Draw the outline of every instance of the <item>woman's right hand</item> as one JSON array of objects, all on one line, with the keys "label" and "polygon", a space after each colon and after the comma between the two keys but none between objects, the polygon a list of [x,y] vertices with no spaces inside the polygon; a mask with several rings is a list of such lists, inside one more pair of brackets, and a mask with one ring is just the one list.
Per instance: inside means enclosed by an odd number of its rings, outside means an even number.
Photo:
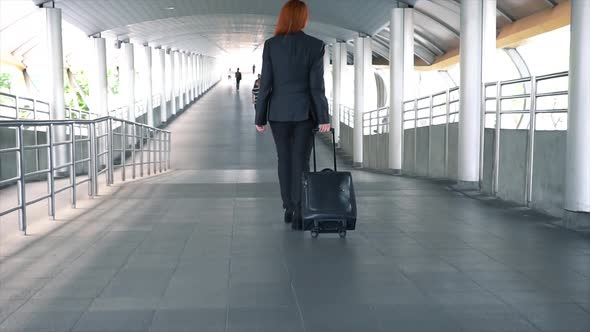
[{"label": "woman's right hand", "polygon": [[332,126],[328,123],[329,124],[320,124],[319,127],[319,132],[324,133],[330,131],[331,127]]}]

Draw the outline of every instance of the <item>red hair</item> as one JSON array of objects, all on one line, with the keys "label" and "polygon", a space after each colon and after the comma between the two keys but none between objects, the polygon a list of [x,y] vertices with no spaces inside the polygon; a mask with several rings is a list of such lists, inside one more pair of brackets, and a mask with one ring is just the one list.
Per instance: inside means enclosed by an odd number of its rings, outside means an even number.
[{"label": "red hair", "polygon": [[283,35],[291,33],[298,32],[304,29],[307,23],[308,19],[308,9],[306,3],[300,0],[290,0],[282,7],[275,29],[275,35]]}]

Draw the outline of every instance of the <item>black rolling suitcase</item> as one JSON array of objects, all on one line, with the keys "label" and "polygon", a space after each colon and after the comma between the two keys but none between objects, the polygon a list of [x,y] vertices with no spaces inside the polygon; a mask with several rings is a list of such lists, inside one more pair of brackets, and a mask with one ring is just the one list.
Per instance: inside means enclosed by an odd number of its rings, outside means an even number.
[{"label": "black rolling suitcase", "polygon": [[317,172],[315,138],[315,134],[318,130],[314,130],[313,147],[313,158],[314,168],[313,172],[305,172],[302,177],[302,206],[301,211],[303,222],[303,230],[311,230],[311,235],[315,238],[321,233],[337,233],[342,237],[346,237],[346,230],[354,230],[356,225],[356,203],[352,177],[350,172],[338,172],[336,162],[335,133],[331,128],[334,158],[334,169],[327,168]]}]

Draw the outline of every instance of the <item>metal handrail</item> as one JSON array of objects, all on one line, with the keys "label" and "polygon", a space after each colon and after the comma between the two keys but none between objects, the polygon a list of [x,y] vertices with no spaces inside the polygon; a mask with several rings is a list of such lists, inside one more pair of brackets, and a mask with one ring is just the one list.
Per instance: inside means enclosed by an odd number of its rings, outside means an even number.
[{"label": "metal handrail", "polygon": [[[49,119],[49,103],[32,97],[21,96],[0,92],[0,120],[5,119],[29,119],[31,114],[33,119],[38,119],[40,114]],[[9,115],[5,114],[8,109],[14,115]],[[27,117],[23,117],[24,113],[26,113]],[[12,102],[7,103],[7,99]],[[32,102],[32,106],[28,104]]]},{"label": "metal handrail", "polygon": [[[503,81],[485,83],[482,100],[481,143],[481,168],[479,173],[483,174],[484,128],[494,128],[495,132],[493,146],[493,176],[492,192],[497,194],[499,181],[501,129],[513,128],[527,131],[526,178],[525,201],[529,206],[532,202],[535,141],[536,130],[564,130],[567,122],[565,115],[568,111],[567,101],[568,91],[560,87],[550,86],[543,88],[543,83],[553,79],[568,78],[569,72],[562,72]],[[459,122],[459,86],[445,91],[403,102],[402,118],[404,130],[422,127],[428,127],[429,137],[432,126],[437,125],[444,125],[445,173],[449,176],[449,124]],[[368,136],[387,132],[387,126],[380,131],[379,126],[388,122],[389,118],[388,109],[381,108],[363,114],[363,134]],[[538,116],[551,117],[547,122],[547,127],[539,127]],[[506,126],[504,117],[513,118],[515,125]],[[428,146],[428,161],[430,164],[432,143],[429,138]],[[417,152],[415,143],[413,149],[414,168],[416,166]],[[413,130],[414,142],[417,142],[418,130]],[[368,151],[372,151],[370,144],[380,144],[369,140],[365,144],[369,144]],[[510,103],[515,103],[517,106],[505,107]],[[495,103],[495,107],[490,108],[488,103]],[[384,145],[374,147],[382,150]],[[376,153],[386,152],[379,149]]]},{"label": "metal handrail", "polygon": [[[76,191],[79,184],[88,183],[88,196],[93,197],[99,193],[98,176],[105,173],[107,186],[114,184],[114,171],[120,168],[122,181],[126,180],[126,169],[131,167],[132,177],[136,178],[136,170],[139,166],[139,176],[144,176],[144,169],[147,164],[147,174],[167,171],[170,167],[171,132],[139,123],[107,116],[91,120],[0,120],[0,128],[15,128],[16,142],[14,147],[0,149],[0,154],[17,152],[16,164],[17,176],[0,181],[0,185],[8,185],[16,183],[18,191],[18,201],[16,206],[0,211],[0,216],[18,211],[19,229],[26,234],[27,226],[27,206],[48,199],[49,215],[55,219],[55,195],[63,191],[70,189],[72,207],[76,207]],[[46,195],[27,201],[26,177],[47,175],[48,191]],[[25,151],[32,150],[39,152],[40,148],[47,150],[47,168],[41,169],[37,166],[34,171],[26,171]],[[25,145],[24,132],[27,127],[41,127],[46,129],[47,142],[42,144]],[[56,189],[55,176],[68,175],[70,180],[67,186]],[[77,167],[85,163],[88,167],[88,178],[81,180],[77,179]],[[88,148],[88,158],[78,158],[77,146],[81,143],[86,143]],[[115,164],[115,158],[118,154],[120,163]],[[119,142],[121,147],[115,149],[115,142]]]},{"label": "metal handrail", "polygon": [[368,112],[363,113],[363,135],[373,135],[378,134],[390,132],[389,131],[388,123],[389,119],[389,106],[384,106]]},{"label": "metal handrail", "polygon": [[351,128],[354,128],[354,121],[355,111],[354,109],[344,105],[339,105],[340,122]]}]

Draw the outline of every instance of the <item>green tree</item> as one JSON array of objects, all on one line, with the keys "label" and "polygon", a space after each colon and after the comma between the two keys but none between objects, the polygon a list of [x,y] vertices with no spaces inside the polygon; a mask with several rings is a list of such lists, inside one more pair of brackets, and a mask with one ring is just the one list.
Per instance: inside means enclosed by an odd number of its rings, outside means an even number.
[{"label": "green tree", "polygon": [[12,85],[11,79],[11,75],[8,73],[0,73],[0,91],[3,91],[9,93],[11,89],[11,83]]},{"label": "green tree", "polygon": [[[86,71],[82,70],[75,73],[74,72],[74,76],[80,88],[86,97],[87,99],[89,96],[89,82],[88,77],[85,72]],[[78,103],[80,106],[81,110],[85,111],[89,111],[89,107],[86,103],[82,98],[78,92],[77,95],[78,99]]]}]

